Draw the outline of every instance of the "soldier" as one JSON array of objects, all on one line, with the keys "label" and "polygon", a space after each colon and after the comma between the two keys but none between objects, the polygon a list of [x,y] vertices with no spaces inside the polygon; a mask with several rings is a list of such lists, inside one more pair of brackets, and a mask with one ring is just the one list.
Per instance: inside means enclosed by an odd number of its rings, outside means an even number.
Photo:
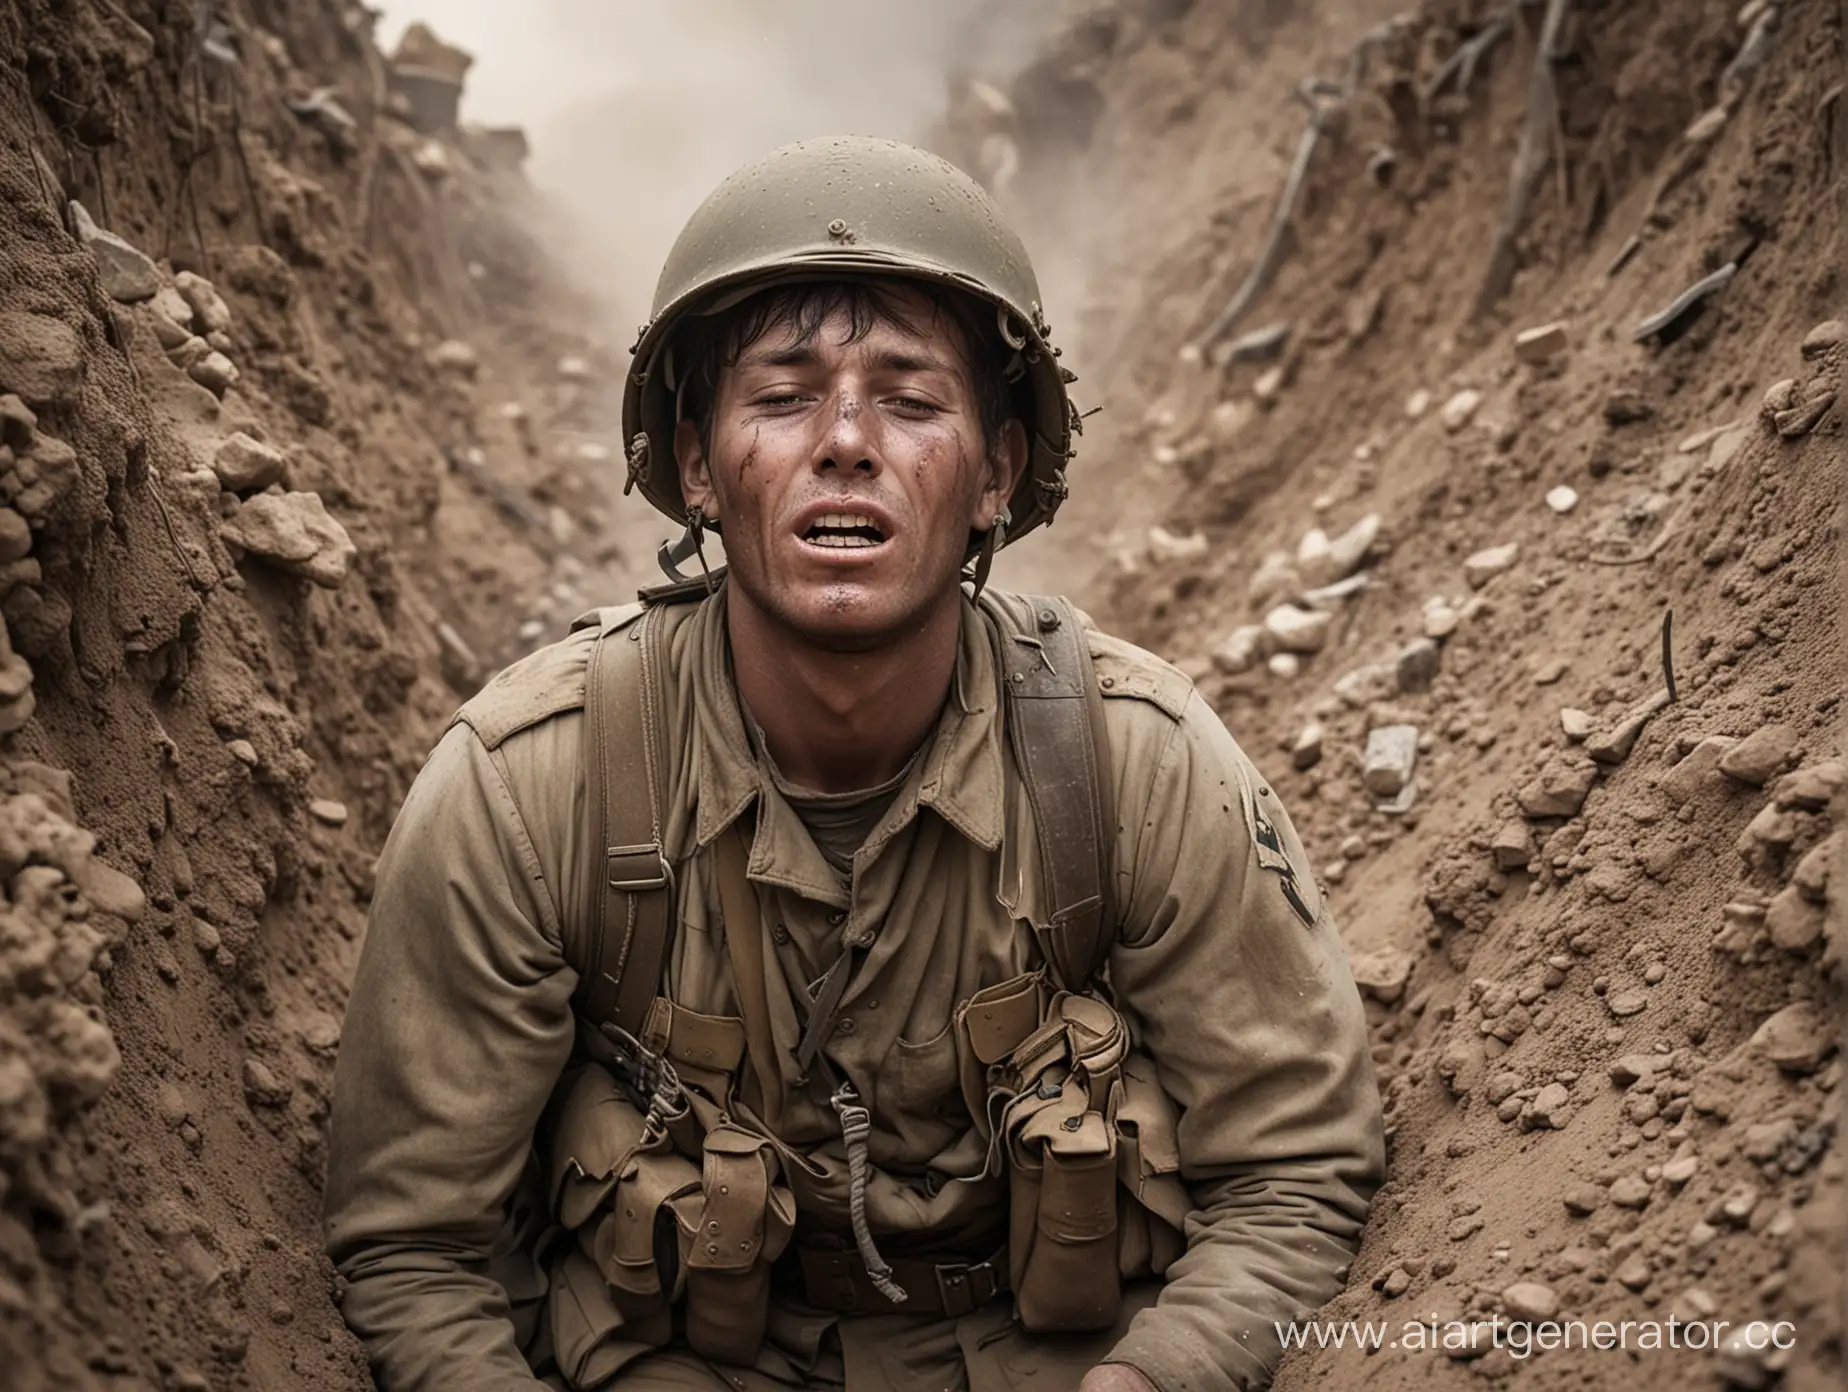
[{"label": "soldier", "polygon": [[[345,1312],[385,1389],[972,1389],[1195,1392],[1264,1386],[1281,1351],[1273,1322],[1303,1318],[1341,1287],[1384,1162],[1362,1010],[1306,856],[1277,798],[1182,673],[1093,627],[1065,602],[986,592],[993,552],[1053,517],[1077,424],[1025,250],[976,183],[934,156],[890,142],[845,137],[793,145],[730,177],[694,215],[669,257],[625,394],[630,483],[688,530],[666,559],[698,571],[629,607],[590,614],[569,638],[508,668],[462,709],[412,787],[383,854],[336,1076],[325,1217]],[[704,535],[715,530],[729,566],[709,570]]]}]

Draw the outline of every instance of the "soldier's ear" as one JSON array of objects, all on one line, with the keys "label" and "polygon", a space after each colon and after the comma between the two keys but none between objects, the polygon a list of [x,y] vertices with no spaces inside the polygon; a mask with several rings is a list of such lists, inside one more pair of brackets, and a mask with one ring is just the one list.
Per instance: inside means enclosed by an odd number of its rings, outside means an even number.
[{"label": "soldier's ear", "polygon": [[1028,458],[1028,443],[1024,425],[1017,419],[1010,419],[1004,425],[989,451],[989,474],[978,503],[974,523],[977,530],[986,531],[993,526],[995,518],[1012,498]]},{"label": "soldier's ear", "polygon": [[695,422],[683,418],[675,427],[674,447],[683,496],[689,508],[697,508],[710,519],[716,519],[716,500],[699,430]]}]

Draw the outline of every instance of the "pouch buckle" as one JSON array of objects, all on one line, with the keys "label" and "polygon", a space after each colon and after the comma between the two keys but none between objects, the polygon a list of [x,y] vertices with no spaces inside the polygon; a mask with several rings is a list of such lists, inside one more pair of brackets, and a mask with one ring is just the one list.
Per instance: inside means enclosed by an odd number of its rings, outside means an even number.
[{"label": "pouch buckle", "polygon": [[642,845],[608,847],[606,853],[609,887],[620,892],[635,893],[669,888],[672,883],[673,873],[659,842]]},{"label": "pouch buckle", "polygon": [[934,1270],[937,1289],[944,1317],[957,1318],[971,1313],[985,1305],[999,1293],[1002,1285],[992,1260],[975,1264],[957,1263],[935,1265]]}]

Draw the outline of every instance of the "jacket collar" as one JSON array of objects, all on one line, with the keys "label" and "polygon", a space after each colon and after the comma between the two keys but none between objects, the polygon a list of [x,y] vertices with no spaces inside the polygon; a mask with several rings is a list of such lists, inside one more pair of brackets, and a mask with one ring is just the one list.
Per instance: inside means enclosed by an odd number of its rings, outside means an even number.
[{"label": "jacket collar", "polygon": [[[748,736],[733,677],[726,626],[725,593],[723,589],[689,617],[684,642],[674,644],[678,655],[676,681],[685,707],[691,697],[691,767],[697,786],[695,837],[700,848],[708,845],[757,801],[762,805],[750,866],[752,878],[783,882],[826,901],[840,897],[838,882],[759,762]],[[916,816],[918,806],[929,807],[969,841],[993,852],[1001,845],[1006,781],[997,659],[989,621],[967,599],[963,600],[957,657],[950,693],[925,753],[861,856],[867,860]]]}]

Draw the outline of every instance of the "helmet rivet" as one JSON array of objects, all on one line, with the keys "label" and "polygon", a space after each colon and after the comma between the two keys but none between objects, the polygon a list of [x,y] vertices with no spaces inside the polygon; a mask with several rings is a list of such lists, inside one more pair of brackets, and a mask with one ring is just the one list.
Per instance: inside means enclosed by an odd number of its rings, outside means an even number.
[{"label": "helmet rivet", "polygon": [[1060,626],[1060,618],[1054,610],[1048,608],[1040,611],[1037,617],[1038,625],[1041,632],[1052,632]]},{"label": "helmet rivet", "polygon": [[830,236],[837,238],[843,237],[848,229],[847,224],[844,219],[834,218],[828,225],[827,229]]}]

